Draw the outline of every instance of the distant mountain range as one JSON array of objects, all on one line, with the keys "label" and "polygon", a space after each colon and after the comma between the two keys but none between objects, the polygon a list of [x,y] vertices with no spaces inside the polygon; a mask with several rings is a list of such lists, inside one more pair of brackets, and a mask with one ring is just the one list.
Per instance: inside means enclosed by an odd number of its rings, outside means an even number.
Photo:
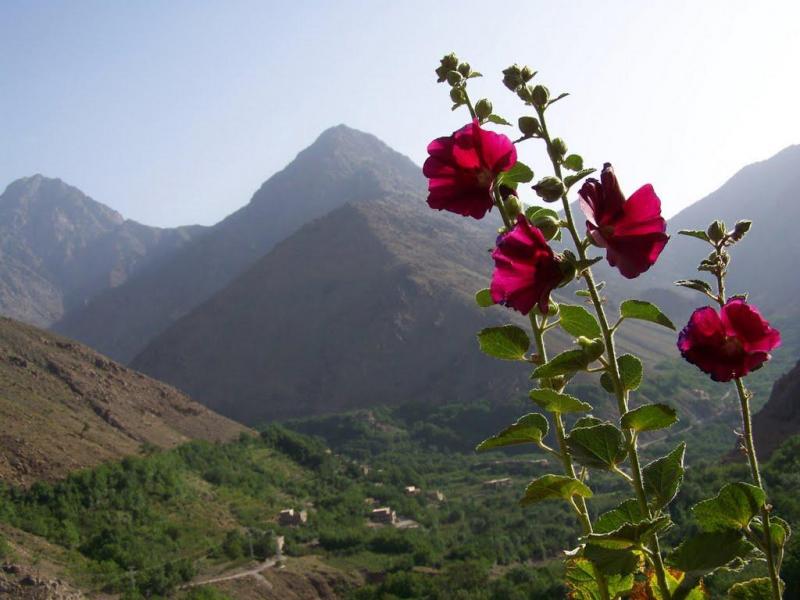
[{"label": "distant mountain range", "polygon": [[[157,230],[170,239],[180,234],[183,240],[170,249],[143,251],[121,279],[83,293],[81,302],[70,304],[53,328],[190,393],[193,397],[228,416],[247,422],[407,401],[446,402],[480,398],[500,401],[524,392],[528,383],[516,365],[498,363],[478,353],[473,335],[479,327],[515,318],[507,310],[476,308],[472,294],[486,285],[492,268],[488,253],[498,223],[493,218],[477,221],[430,210],[425,204],[425,182],[417,166],[372,136],[340,125],[327,131],[287,167],[264,183],[245,207],[208,229]],[[786,199],[800,176],[800,146],[794,146],[764,162],[746,167],[715,193],[680,213],[669,224],[673,237],[656,268],[634,282],[634,295],[656,300],[679,322],[703,299],[670,287],[673,280],[690,277],[706,250],[700,242],[675,235],[679,228],[703,228],[714,218],[755,220],[753,231],[734,253],[733,290],[745,279],[752,281],[751,290],[772,316],[782,308],[770,298],[784,298],[799,285],[796,279],[777,275],[798,253],[798,243],[789,233],[796,207]],[[645,325],[628,329],[621,344],[653,363],[676,355],[673,334]],[[601,275],[612,283],[621,276],[601,267]],[[71,228],[76,238],[85,226],[76,221]],[[577,303],[579,299],[561,294],[561,300]],[[54,257],[72,255],[54,248]],[[555,339],[557,347],[569,342],[563,337]]]},{"label": "distant mountain range", "polygon": [[75,342],[7,318],[0,318],[0,480],[6,483],[27,485],[35,481],[59,479],[72,471],[140,452],[145,444],[169,448],[193,439],[228,440],[237,437],[245,428],[193,401],[177,390],[125,367]]}]

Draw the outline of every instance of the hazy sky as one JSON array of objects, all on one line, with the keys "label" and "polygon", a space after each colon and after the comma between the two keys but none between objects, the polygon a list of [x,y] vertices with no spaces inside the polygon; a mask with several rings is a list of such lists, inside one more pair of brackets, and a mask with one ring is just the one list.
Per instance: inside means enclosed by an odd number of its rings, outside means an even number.
[{"label": "hazy sky", "polygon": [[[16,178],[38,172],[61,178],[130,217],[152,225],[211,224],[247,202],[256,188],[328,127],[342,122],[374,134],[421,165],[429,139],[452,132],[467,120],[465,112],[450,113],[446,85],[436,85],[433,71],[441,55],[453,50],[486,75],[473,84],[473,97],[490,96],[497,112],[514,121],[524,108],[500,83],[499,71],[512,62],[529,63],[553,92],[570,91],[573,95],[552,109],[550,127],[595,166],[611,160],[627,192],[647,181],[654,183],[669,215],[713,190],[743,165],[768,157],[800,139],[800,1],[543,1],[497,2],[391,1],[269,2],[221,1],[68,1],[0,0],[0,189]],[[545,162],[523,145],[521,158],[545,175]]]}]

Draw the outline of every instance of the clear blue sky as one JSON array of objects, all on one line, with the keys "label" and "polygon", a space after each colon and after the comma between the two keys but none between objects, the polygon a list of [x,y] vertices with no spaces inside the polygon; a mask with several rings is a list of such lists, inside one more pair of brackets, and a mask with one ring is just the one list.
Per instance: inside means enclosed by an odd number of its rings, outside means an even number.
[{"label": "clear blue sky", "polygon": [[[3,0],[0,11],[0,189],[16,178],[38,172],[61,178],[130,217],[152,225],[211,224],[247,202],[255,189],[326,128],[342,122],[374,134],[421,165],[428,139],[451,132],[466,121],[465,113],[450,114],[446,86],[435,84],[434,68],[441,54],[454,50],[487,76],[474,84],[474,96],[489,95],[499,113],[515,120],[523,107],[499,83],[499,71],[512,62],[526,62],[540,71],[540,79],[554,91],[574,94],[553,111],[550,126],[593,165],[612,160],[627,191],[646,181],[654,183],[669,215],[713,190],[739,168],[800,141],[800,3],[796,1],[522,1],[518,2],[372,1],[287,2],[245,1],[67,1]],[[523,159],[544,175],[544,160],[523,147]]]}]

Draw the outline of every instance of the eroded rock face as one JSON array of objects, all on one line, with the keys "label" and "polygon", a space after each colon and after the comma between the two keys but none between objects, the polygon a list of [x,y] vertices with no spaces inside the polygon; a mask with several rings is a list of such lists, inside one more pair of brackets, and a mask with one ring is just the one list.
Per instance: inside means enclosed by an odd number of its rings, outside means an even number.
[{"label": "eroded rock face", "polygon": [[764,459],[768,458],[777,447],[787,438],[800,433],[800,361],[794,368],[780,378],[774,385],[768,401],[760,411],[753,417],[753,427],[754,439],[759,458]]},{"label": "eroded rock face", "polygon": [[7,563],[0,566],[0,600],[85,600],[86,596],[80,591],[75,589],[61,579],[50,579],[37,574],[33,568],[11,563]]}]

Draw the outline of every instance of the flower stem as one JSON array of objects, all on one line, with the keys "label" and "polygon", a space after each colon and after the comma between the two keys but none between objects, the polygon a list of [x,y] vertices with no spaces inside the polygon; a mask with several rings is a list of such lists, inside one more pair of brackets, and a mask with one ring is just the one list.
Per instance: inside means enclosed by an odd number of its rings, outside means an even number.
[{"label": "flower stem", "polygon": [[[576,475],[571,456],[567,447],[565,431],[561,412],[552,412],[558,444],[558,454],[562,461],[565,474],[575,479]],[[542,324],[538,323],[535,315],[531,310],[529,317],[538,353],[544,362],[547,362],[547,353],[544,338],[544,332],[546,328],[546,318],[542,318]],[[577,500],[573,500],[573,504],[580,519],[584,535],[592,534],[593,530],[585,499],[581,496],[577,496]],[[610,600],[607,581],[604,574],[594,567],[595,578],[600,592],[601,600]],[[548,385],[550,380],[545,380]]]},{"label": "flower stem", "polygon": [[[762,490],[766,497],[766,491],[763,485],[752,433],[752,421],[749,401],[752,395],[746,388],[742,378],[735,378],[734,381],[740,401],[745,449],[748,457],[752,478],[756,486]],[[779,573],[779,567],[776,563],[775,554],[771,537],[771,524],[770,511],[766,504],[760,508],[764,533],[764,544],[773,600],[781,600],[782,594]],[[715,273],[717,279],[718,291],[717,300],[721,308],[726,303],[725,280],[725,273],[722,269]],[[722,251],[722,245],[717,245],[716,250],[718,257]]]},{"label": "flower stem", "polygon": [[[590,268],[585,268],[581,274],[587,286],[593,306],[599,322],[606,348],[608,368],[614,387],[620,416],[628,411],[628,395],[621,381],[614,342],[614,330],[610,327],[599,292]],[[623,430],[631,463],[632,477],[632,486],[643,514],[650,518],[652,517],[644,489],[636,439],[631,429]],[[664,600],[671,600],[671,595],[666,577],[666,571],[661,554],[659,541],[657,535],[653,534],[650,540],[650,548],[659,589]],[[586,247],[582,242],[577,231],[569,203],[567,191],[561,197],[566,221],[566,226],[571,235],[579,258],[583,262],[587,260]],[[551,138],[547,127],[543,108],[537,108],[542,132],[542,138],[545,142],[555,174],[559,179],[563,179],[560,163],[554,156]]]}]

